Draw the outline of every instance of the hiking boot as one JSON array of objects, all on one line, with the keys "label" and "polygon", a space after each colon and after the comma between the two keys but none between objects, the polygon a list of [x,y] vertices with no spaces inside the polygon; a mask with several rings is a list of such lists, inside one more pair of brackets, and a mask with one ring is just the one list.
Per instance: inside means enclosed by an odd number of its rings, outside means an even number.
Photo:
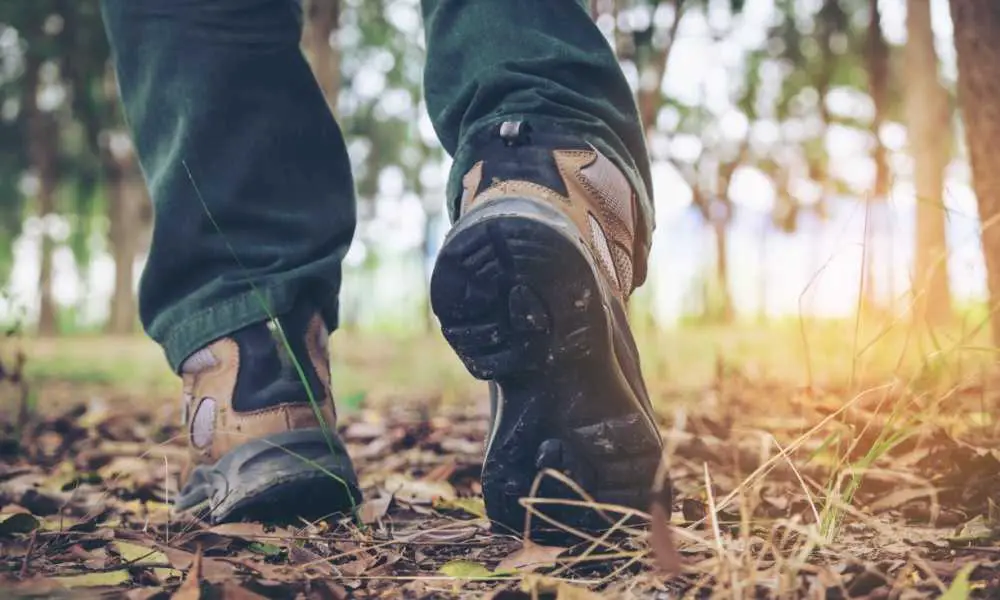
[{"label": "hiking boot", "polygon": [[212,523],[242,520],[296,522],[348,513],[362,500],[353,466],[336,431],[336,416],[330,385],[328,345],[329,333],[320,316],[298,309],[285,316],[249,326],[194,353],[181,365],[184,393],[184,423],[188,433],[190,460],[182,475],[183,485],[175,509],[196,514]]},{"label": "hiking boot", "polygon": [[[525,122],[505,122],[474,147],[478,161],[465,176],[459,218],[446,238],[431,278],[431,301],[444,335],[473,377],[490,382],[493,411],[481,481],[488,515],[495,524],[539,539],[562,528],[534,515],[527,530],[522,497],[583,499],[571,486],[543,475],[540,487],[532,493],[537,475],[548,468],[563,473],[596,501],[649,511],[663,446],[640,369],[639,357],[624,310],[634,284],[634,255],[636,200],[626,177],[607,157],[575,136],[550,130],[535,132]],[[572,507],[536,504],[535,509],[564,526],[585,530],[605,530],[623,514]],[[668,482],[658,498],[670,507]]]}]

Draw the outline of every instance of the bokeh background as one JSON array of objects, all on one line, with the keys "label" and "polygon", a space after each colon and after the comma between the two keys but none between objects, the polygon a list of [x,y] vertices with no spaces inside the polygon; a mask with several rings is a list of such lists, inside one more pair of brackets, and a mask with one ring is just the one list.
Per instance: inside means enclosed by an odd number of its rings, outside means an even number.
[{"label": "bokeh background", "polygon": [[[589,8],[617,54],[636,95],[652,151],[657,225],[648,284],[637,293],[631,309],[638,326],[666,329],[713,323],[770,323],[800,319],[850,319],[860,307],[881,318],[917,317],[932,322],[984,319],[988,298],[981,230],[957,100],[954,30],[946,0],[593,0]],[[140,332],[134,298],[152,230],[150,203],[122,116],[97,0],[9,0],[0,4],[0,282],[0,321],[40,336],[103,332],[128,335]],[[418,0],[304,0],[303,48],[347,138],[356,176],[361,224],[347,260],[342,313],[346,330],[427,332],[436,327],[426,303],[426,287],[435,254],[448,227],[443,190],[450,161],[436,140],[422,101],[423,34]]]}]

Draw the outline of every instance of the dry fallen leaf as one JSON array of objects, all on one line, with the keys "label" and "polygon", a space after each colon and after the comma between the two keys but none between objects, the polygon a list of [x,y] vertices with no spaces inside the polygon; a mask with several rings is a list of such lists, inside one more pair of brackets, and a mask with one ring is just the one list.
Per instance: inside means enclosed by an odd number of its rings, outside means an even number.
[{"label": "dry fallen leaf", "polygon": [[64,587],[71,589],[75,588],[106,587],[116,586],[129,582],[130,576],[126,569],[112,571],[87,573],[76,575],[54,577],[53,579]]},{"label": "dry fallen leaf", "polygon": [[365,501],[358,509],[358,515],[363,524],[373,524],[383,518],[386,514],[392,501],[392,495],[387,495]]},{"label": "dry fallen leaf", "polygon": [[410,504],[423,504],[428,505],[433,503],[435,499],[441,498],[446,499],[455,499],[457,494],[453,486],[445,481],[435,481],[415,480],[402,474],[392,474],[385,480],[384,488],[398,500]]},{"label": "dry fallen leaf", "polygon": [[453,560],[440,567],[439,572],[447,576],[459,579],[469,579],[473,580],[480,579],[488,579],[502,575],[491,571],[483,565],[472,561],[464,560]]},{"label": "dry fallen leaf", "polygon": [[566,548],[551,546],[545,546],[526,541],[521,548],[504,558],[497,567],[496,571],[518,571],[524,573],[531,573],[537,569],[554,565],[557,558]]},{"label": "dry fallen leaf", "polygon": [[455,472],[457,468],[457,462],[453,459],[451,459],[434,468],[423,477],[421,481],[432,482],[446,482]]},{"label": "dry fallen leaf", "polygon": [[585,588],[573,585],[563,580],[550,578],[533,574],[527,574],[522,583],[521,589],[533,598],[543,595],[554,595],[554,600],[599,600],[603,597],[596,594]]},{"label": "dry fallen leaf", "polygon": [[[117,540],[111,543],[111,547],[119,554],[124,561],[138,565],[151,564],[161,564],[168,563],[169,560],[166,554],[158,550],[133,543]],[[176,569],[160,568],[156,568],[153,570],[160,582],[165,582],[169,579],[175,577],[180,578],[183,574]]]},{"label": "dry fallen leaf", "polygon": [[483,521],[483,526],[465,524],[474,522],[460,522],[455,526],[451,526],[428,529],[418,529],[414,531],[400,531],[394,536],[395,540],[406,543],[434,543],[438,544],[447,543],[454,544],[472,539],[484,529],[487,522]]},{"label": "dry fallen leaf", "polygon": [[[218,558],[206,558],[201,560],[200,569],[201,578],[206,581],[212,583],[220,582],[232,577],[236,574],[236,566]],[[169,547],[164,547],[163,552],[168,557],[168,561],[174,568],[182,571],[191,568],[195,560],[196,554]]]},{"label": "dry fallen leaf", "polygon": [[248,541],[269,540],[287,539],[293,536],[291,532],[286,529],[281,528],[267,529],[262,525],[258,523],[240,522],[225,523],[212,527],[206,531],[213,534],[221,536],[240,539]]},{"label": "dry fallen leaf", "polygon": [[453,510],[462,511],[478,518],[483,518],[487,517],[484,501],[480,496],[473,498],[461,498],[445,499],[443,498],[435,499],[432,504],[433,508],[440,510]]},{"label": "dry fallen leaf", "polygon": [[266,598],[239,585],[233,581],[225,581],[221,586],[218,597],[221,600],[267,600]]},{"label": "dry fallen leaf", "polygon": [[110,463],[98,469],[97,474],[106,482],[122,486],[126,485],[141,486],[145,485],[155,476],[150,471],[150,466],[147,461],[137,457],[115,457]]},{"label": "dry fallen leaf", "polygon": [[331,581],[321,579],[317,579],[310,582],[310,590],[307,596],[308,600],[346,600],[349,596],[347,590],[343,587]]},{"label": "dry fallen leaf", "polygon": [[200,546],[194,557],[190,568],[184,580],[171,598],[171,600],[200,600],[201,596],[201,581],[202,555]]},{"label": "dry fallen leaf", "polygon": [[128,591],[125,596],[129,600],[149,600],[160,595],[165,592],[162,588],[154,587],[147,587],[143,588],[138,588]]},{"label": "dry fallen leaf", "polygon": [[375,559],[367,553],[359,553],[354,559],[349,562],[335,566],[340,572],[349,577],[356,577],[366,572],[375,563]]}]

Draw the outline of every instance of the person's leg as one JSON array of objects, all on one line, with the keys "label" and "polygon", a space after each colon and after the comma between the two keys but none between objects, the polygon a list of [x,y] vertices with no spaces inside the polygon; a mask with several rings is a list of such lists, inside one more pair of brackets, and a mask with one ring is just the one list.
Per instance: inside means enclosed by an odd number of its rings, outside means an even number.
[{"label": "person's leg", "polygon": [[453,216],[457,216],[462,189],[461,179],[477,161],[477,142],[503,121],[528,120],[535,128],[558,125],[590,143],[610,159],[626,174],[637,196],[636,286],[642,284],[653,224],[652,188],[646,143],[633,94],[609,45],[588,14],[585,0],[504,0],[422,0],[427,42],[427,66],[425,72],[425,94],[428,111],[440,140],[455,161],[447,192]]},{"label": "person's leg", "polygon": [[[524,526],[524,511],[518,500],[529,494],[537,474],[548,467],[569,475],[596,499],[648,510],[662,445],[624,309],[630,294],[644,281],[653,221],[648,157],[635,100],[615,57],[580,0],[423,0],[428,53],[425,83],[427,108],[441,141],[455,160],[447,194],[454,226],[445,241],[432,279],[431,300],[445,336],[474,377],[489,381],[494,398],[494,417],[483,472],[484,497],[491,520],[519,532]],[[551,510],[548,514],[575,527],[598,528],[612,523],[589,511]],[[550,483],[538,495],[567,495],[570,491]],[[669,502],[669,484],[662,500]]]},{"label": "person's leg", "polygon": [[[250,512],[300,491],[301,484],[326,476],[274,445],[287,446],[352,483],[354,474],[336,436],[324,337],[336,326],[342,260],[356,228],[353,183],[344,141],[300,49],[301,13],[294,0],[101,0],[125,113],[154,204],[155,222],[151,249],[140,285],[140,315],[147,333],[162,345],[171,367],[185,378],[186,413],[194,458],[179,504],[210,503],[215,521]],[[324,497],[321,484],[310,497],[323,499],[322,510],[349,499],[341,484]],[[289,360],[285,348],[292,350],[296,360]]]}]

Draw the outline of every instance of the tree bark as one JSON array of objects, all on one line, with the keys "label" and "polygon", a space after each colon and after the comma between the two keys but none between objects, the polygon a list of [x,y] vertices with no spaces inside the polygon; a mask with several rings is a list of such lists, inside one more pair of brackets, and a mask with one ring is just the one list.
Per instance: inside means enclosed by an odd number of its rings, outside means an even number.
[{"label": "tree bark", "polygon": [[935,49],[929,0],[907,0],[907,22],[908,38],[905,51],[905,107],[910,149],[914,164],[914,179],[917,202],[914,277],[914,319],[934,326],[947,323],[951,315],[950,288],[948,274],[945,211],[943,199],[945,172],[950,153],[951,138],[948,95],[938,76],[938,57]]},{"label": "tree bark", "polygon": [[957,53],[959,102],[963,115],[975,191],[982,225],[982,244],[986,264],[991,314],[991,326],[994,342],[1000,346],[1000,101],[1000,45],[1000,3],[995,0],[951,0],[950,5]]},{"label": "tree bark", "polygon": [[331,36],[339,27],[341,8],[341,0],[305,0],[305,24],[303,34],[303,45],[314,74],[332,113],[336,116],[341,82],[339,50],[332,45]]},{"label": "tree bark", "polygon": [[[147,201],[145,184],[134,149],[126,132],[112,128],[99,133],[99,152],[106,196],[109,225],[108,239],[115,268],[114,286],[110,302],[106,331],[111,334],[125,335],[135,333],[138,314],[137,302],[134,287],[134,267],[144,227],[142,216],[142,204]],[[117,107],[117,89],[114,71],[109,63],[105,71],[104,94],[109,107]],[[109,123],[120,122],[120,116],[113,112],[106,118]],[[116,143],[116,138],[123,140]]]},{"label": "tree bark", "polygon": [[874,269],[876,258],[874,243],[879,220],[874,216],[880,212],[875,207],[883,205],[889,193],[890,179],[887,152],[880,136],[881,128],[886,119],[889,99],[889,49],[883,33],[879,3],[874,1],[869,3],[869,23],[867,49],[868,81],[869,93],[874,103],[874,114],[870,129],[874,143],[872,157],[875,163],[876,171],[875,181],[869,200],[869,215],[872,219],[868,226],[868,235],[865,241],[867,248],[863,269],[864,290],[863,301],[868,309],[876,310],[878,306]]},{"label": "tree bark", "polygon": [[110,314],[107,326],[108,333],[122,335],[134,333],[136,328],[137,306],[134,290],[134,264],[137,255],[141,230],[140,205],[145,199],[143,195],[142,181],[138,181],[138,168],[126,157],[117,157],[108,149],[103,157],[105,178],[105,186],[108,200],[109,230],[108,238],[115,267],[114,287],[110,305]]},{"label": "tree bark", "polygon": [[722,304],[721,308],[722,312],[720,316],[723,324],[729,324],[733,322],[735,315],[730,289],[729,282],[728,239],[726,222],[722,219],[713,219],[712,224],[716,246],[716,274]]},{"label": "tree bark", "polygon": [[46,217],[55,212],[55,197],[58,181],[59,126],[53,113],[42,111],[37,102],[40,83],[39,73],[42,63],[38,58],[30,54],[26,66],[22,104],[25,110],[27,139],[26,144],[31,168],[39,184],[37,196],[38,214],[43,223],[40,250],[40,266],[38,284],[39,314],[36,333],[41,336],[51,336],[57,333],[58,328],[56,307],[53,296],[53,257],[54,245],[45,225]]},{"label": "tree bark", "polygon": [[[40,257],[41,262],[40,267],[38,284],[39,296],[39,305],[38,336],[55,336],[58,332],[57,312],[53,295],[53,264],[54,244],[48,231],[43,226]],[[55,179],[50,175],[42,175],[40,179],[41,186],[38,199],[39,203],[39,213],[44,222],[46,216],[55,213]]]}]

